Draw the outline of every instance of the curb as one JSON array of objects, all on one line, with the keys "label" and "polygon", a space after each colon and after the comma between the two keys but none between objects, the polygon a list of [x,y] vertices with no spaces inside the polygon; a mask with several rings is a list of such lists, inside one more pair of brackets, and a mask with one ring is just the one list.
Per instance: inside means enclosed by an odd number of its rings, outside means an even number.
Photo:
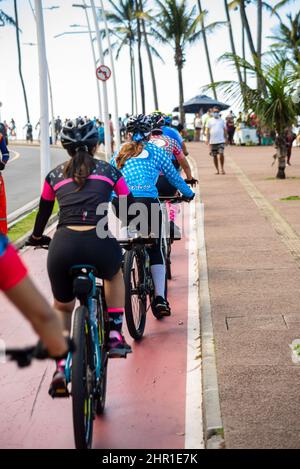
[{"label": "curb", "polygon": [[[24,235],[16,241],[13,243],[15,248],[18,250],[19,250],[23,249],[28,238],[32,233],[32,230],[30,230]],[[45,232],[45,234],[48,234],[54,227],[58,220],[59,216],[58,214],[55,214],[51,216],[48,222]]]},{"label": "curb", "polygon": [[[196,190],[197,198],[197,204],[200,209],[196,211],[197,221],[198,258],[199,272],[199,299],[200,309],[199,313],[201,328],[202,366],[203,413],[204,421],[204,437],[206,449],[224,449],[225,445],[223,425],[222,421],[219,394],[217,372],[215,345],[209,289],[205,239],[204,223],[200,222],[199,216],[204,220],[204,205],[201,199],[199,184]],[[193,158],[189,157],[194,173],[198,180],[198,168]]]}]

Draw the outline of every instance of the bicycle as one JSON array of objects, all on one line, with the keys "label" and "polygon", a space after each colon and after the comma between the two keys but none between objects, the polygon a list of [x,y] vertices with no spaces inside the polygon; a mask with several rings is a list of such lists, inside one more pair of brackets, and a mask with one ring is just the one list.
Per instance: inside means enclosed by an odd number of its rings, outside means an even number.
[{"label": "bicycle", "polygon": [[151,272],[149,255],[146,249],[158,241],[150,236],[149,238],[138,236],[124,240],[119,240],[120,245],[125,251],[123,262],[123,271],[125,287],[125,313],[128,330],[132,338],[138,341],[142,339],[145,329],[147,312],[151,307],[153,315],[158,319],[162,319],[163,315],[157,312],[152,305],[155,296],[154,285]]},{"label": "bicycle", "polygon": [[[70,352],[66,358],[65,373],[67,386],[65,390],[57,390],[49,394],[54,398],[62,398],[72,396],[73,426],[75,445],[76,449],[88,449],[92,448],[93,424],[95,417],[103,414],[105,408],[107,384],[107,372],[109,353],[108,345],[109,337],[109,319],[105,299],[103,282],[98,280],[99,276],[96,269],[90,265],[78,265],[72,267],[69,273],[73,279],[73,288],[74,296],[80,301],[80,306],[75,309],[72,316],[72,332],[71,336],[75,349],[75,353]],[[49,249],[47,245],[34,247],[36,249]],[[126,352],[123,357],[126,358]]]},{"label": "bicycle", "polygon": [[107,372],[109,353],[108,347],[109,329],[109,320],[105,301],[103,285],[101,281],[96,280],[97,272],[93,266],[85,265],[73,266],[70,273],[73,278],[73,291],[80,304],[73,313],[73,320],[72,337],[76,350],[75,354],[70,353],[67,358],[65,370],[67,385],[71,384],[71,388],[73,415],[73,428],[76,449],[88,449],[92,447],[93,427],[93,422],[97,415],[103,414],[105,406],[107,383]]},{"label": "bicycle", "polygon": [[166,203],[169,202],[172,204],[177,204],[187,200],[184,197],[175,195],[173,196],[160,196],[159,200],[161,204],[162,212],[162,247],[165,261],[166,269],[166,284],[165,293],[167,297],[168,280],[172,280],[171,257],[172,246],[174,239],[170,236],[169,221],[168,212],[166,207]]}]

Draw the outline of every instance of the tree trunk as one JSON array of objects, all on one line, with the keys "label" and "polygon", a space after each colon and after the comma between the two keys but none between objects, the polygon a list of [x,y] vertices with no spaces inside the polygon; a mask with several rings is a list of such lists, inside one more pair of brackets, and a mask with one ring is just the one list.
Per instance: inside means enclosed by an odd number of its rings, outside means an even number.
[{"label": "tree trunk", "polygon": [[[213,91],[214,97],[217,101],[217,98],[218,100],[216,90],[214,84],[213,74],[211,64],[208,46],[206,34],[205,29],[204,21],[202,18],[201,23],[202,33],[204,44],[206,56],[209,72],[211,84],[213,85]],[[203,12],[200,0],[198,0],[198,5],[200,13],[201,15]]]},{"label": "tree trunk", "polygon": [[240,11],[242,23],[245,29],[247,36],[250,49],[253,59],[256,64],[257,60],[257,52],[256,52],[252,36],[251,31],[246,12],[245,7],[245,0],[241,0],[240,3]]},{"label": "tree trunk", "polygon": [[20,34],[18,18],[17,0],[14,0],[14,7],[15,15],[16,29],[17,47],[18,51],[19,71],[23,92],[26,111],[27,118],[27,122],[30,122],[29,110],[28,105],[27,96],[22,71],[22,61],[20,43]]},{"label": "tree trunk", "polygon": [[133,71],[134,73],[133,65],[134,67],[133,54],[131,41],[129,46],[130,54],[130,67],[131,85],[131,109],[132,109],[131,113],[133,116],[134,112],[134,75]]},{"label": "tree trunk", "polygon": [[180,120],[182,125],[185,126],[185,114],[183,106],[184,100],[183,78],[182,75],[182,65],[178,65],[178,69],[179,89],[179,102]]},{"label": "tree trunk", "polygon": [[[245,61],[246,58],[245,41],[245,29],[243,23],[242,24],[242,56]],[[247,70],[244,66],[243,73],[244,71],[244,83],[247,84]]]},{"label": "tree trunk", "polygon": [[[240,0],[240,11],[242,23],[246,31],[247,36],[250,49],[255,66],[259,69],[260,69],[260,64],[258,54],[255,48],[252,36],[251,31],[246,12],[245,5],[245,0]],[[261,89],[265,97],[267,97],[267,91],[266,86],[263,80],[259,76],[257,72],[257,77],[258,89]]]},{"label": "tree trunk", "polygon": [[286,178],[285,171],[286,166],[287,148],[286,142],[285,135],[284,133],[280,133],[276,139],[276,154],[278,161],[278,171],[276,177],[276,178],[280,179],[284,179]]},{"label": "tree trunk", "polygon": [[[140,79],[141,97],[142,109],[142,113],[145,114],[145,90],[144,83],[143,68],[141,52],[141,47],[142,43],[141,38],[141,26],[139,17],[137,17],[137,29],[138,47],[138,51],[139,71]],[[136,13],[140,12],[139,11],[139,1],[135,0],[135,5]]]},{"label": "tree trunk", "polygon": [[[232,53],[236,56],[236,51],[233,34],[231,21],[227,0],[224,0],[224,2],[226,14],[228,25]],[[235,64],[239,82],[241,87],[241,92],[243,96],[243,90],[242,86],[243,82],[242,76],[239,64],[238,64],[237,60],[235,60]]]},{"label": "tree trunk", "polygon": [[[257,56],[258,64],[259,68],[261,68],[262,48],[262,31],[263,27],[262,20],[262,11],[263,7],[262,4],[262,0],[257,0]],[[262,81],[259,77],[257,80],[257,87],[258,89],[262,89]]]},{"label": "tree trunk", "polygon": [[[149,63],[153,88],[154,104],[156,110],[158,110],[159,109],[158,98],[156,80],[153,62],[152,56],[149,44],[148,37],[146,30],[145,22],[142,18],[142,27],[144,39],[148,56]],[[140,10],[143,11],[142,0],[140,0]]]}]

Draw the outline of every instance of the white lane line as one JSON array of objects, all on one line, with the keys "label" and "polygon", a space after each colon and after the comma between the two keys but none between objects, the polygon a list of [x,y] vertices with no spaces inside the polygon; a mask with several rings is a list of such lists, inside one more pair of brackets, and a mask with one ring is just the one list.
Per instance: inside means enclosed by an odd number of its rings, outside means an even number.
[{"label": "white lane line", "polygon": [[187,368],[186,391],[185,440],[185,449],[204,449],[203,421],[202,406],[202,377],[200,319],[199,310],[200,312],[199,295],[199,270],[197,240],[197,219],[196,212],[198,203],[193,202],[190,204],[189,217],[189,232],[190,237],[189,244],[189,277],[188,300],[188,321],[187,332],[188,336],[187,345]]},{"label": "white lane line", "polygon": [[10,164],[14,161],[20,158],[21,154],[20,153],[13,150],[9,150],[10,153],[14,153],[16,155],[12,158],[10,158],[8,164]]}]

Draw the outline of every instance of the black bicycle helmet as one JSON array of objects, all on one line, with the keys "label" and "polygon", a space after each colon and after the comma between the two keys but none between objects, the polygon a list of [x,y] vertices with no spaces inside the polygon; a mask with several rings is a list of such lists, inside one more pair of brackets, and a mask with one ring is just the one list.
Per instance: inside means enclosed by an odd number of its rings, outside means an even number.
[{"label": "black bicycle helmet", "polygon": [[98,130],[94,124],[93,121],[81,118],[76,119],[67,121],[62,130],[61,135],[61,141],[63,148],[68,150],[75,151],[79,148],[86,147],[88,150],[94,147],[98,144],[99,138]]},{"label": "black bicycle helmet", "polygon": [[139,141],[148,140],[149,136],[150,136],[152,127],[151,123],[151,119],[147,116],[140,114],[141,115],[130,116],[126,125],[126,131],[131,134],[132,134],[133,138],[133,140],[138,142]]},{"label": "black bicycle helmet", "polygon": [[151,121],[152,128],[152,132],[153,131],[161,130],[162,128],[165,124],[165,120],[163,115],[161,112],[155,111],[149,117]]}]

